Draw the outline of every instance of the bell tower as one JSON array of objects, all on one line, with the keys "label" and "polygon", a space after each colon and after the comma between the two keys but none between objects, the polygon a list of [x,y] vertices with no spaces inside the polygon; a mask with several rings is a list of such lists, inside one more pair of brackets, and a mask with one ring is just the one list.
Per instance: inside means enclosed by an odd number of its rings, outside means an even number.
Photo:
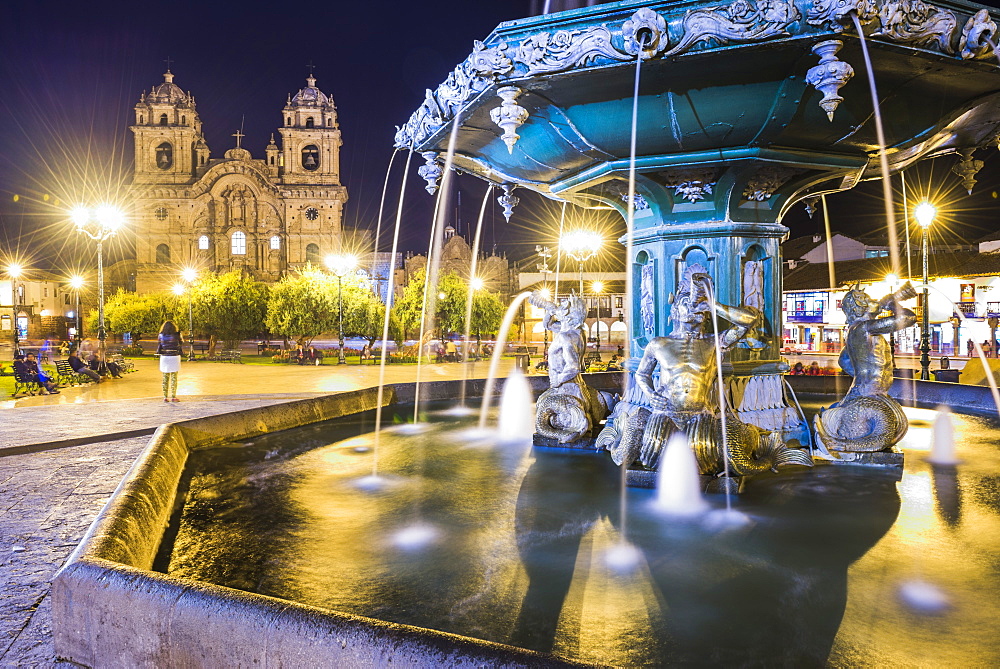
[{"label": "bell tower", "polygon": [[307,79],[307,87],[300,89],[295,96],[289,98],[283,111],[283,123],[279,131],[282,143],[282,181],[286,184],[312,184],[339,185],[341,135],[336,116],[336,110],[333,100],[316,87],[316,78],[311,74]]},{"label": "bell tower", "polygon": [[153,87],[149,94],[144,92],[135,108],[135,124],[130,127],[134,135],[135,161],[133,183],[138,184],[179,184],[192,183],[199,168],[208,163],[209,152],[202,133],[202,124],[196,111],[194,97],[173,83],[174,76],[168,66],[163,82]]}]

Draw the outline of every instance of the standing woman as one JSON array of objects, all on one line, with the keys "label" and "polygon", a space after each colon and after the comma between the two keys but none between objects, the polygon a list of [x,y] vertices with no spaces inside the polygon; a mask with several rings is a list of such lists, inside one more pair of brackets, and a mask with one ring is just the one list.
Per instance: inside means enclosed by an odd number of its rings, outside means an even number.
[{"label": "standing woman", "polygon": [[178,380],[177,376],[180,368],[181,346],[179,334],[175,325],[170,319],[163,323],[158,336],[158,345],[156,353],[160,356],[160,370],[162,374],[162,385],[164,396],[164,402],[179,402],[176,396]]}]

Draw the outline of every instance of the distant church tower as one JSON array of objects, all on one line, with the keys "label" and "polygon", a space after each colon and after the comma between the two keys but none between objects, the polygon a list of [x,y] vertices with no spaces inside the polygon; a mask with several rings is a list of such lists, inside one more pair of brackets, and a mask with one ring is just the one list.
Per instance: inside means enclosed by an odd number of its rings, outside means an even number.
[{"label": "distant church tower", "polygon": [[181,269],[190,265],[201,271],[222,272],[236,268],[262,281],[275,282],[287,272],[321,264],[325,255],[339,251],[342,238],[342,208],[348,197],[339,176],[341,136],[332,99],[315,87],[315,78],[309,75],[306,87],[289,99],[283,112],[279,148],[272,135],[261,159],[256,159],[242,146],[243,132],[234,132],[235,146],[226,151],[223,158],[211,158],[193,96],[176,85],[169,69],[161,82],[135,106],[135,124],[130,128],[134,135],[135,161],[131,195],[135,205],[134,229],[136,236],[135,284],[139,293],[165,289],[177,282]]}]

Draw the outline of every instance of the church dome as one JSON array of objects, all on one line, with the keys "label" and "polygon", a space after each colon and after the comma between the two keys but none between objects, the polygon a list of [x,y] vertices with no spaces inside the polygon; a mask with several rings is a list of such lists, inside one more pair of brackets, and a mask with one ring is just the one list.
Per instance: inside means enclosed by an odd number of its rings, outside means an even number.
[{"label": "church dome", "polygon": [[148,102],[175,104],[187,102],[187,96],[181,88],[173,83],[173,74],[168,70],[164,75],[164,82],[153,87],[147,99]]},{"label": "church dome", "polygon": [[327,95],[315,86],[316,80],[312,75],[307,78],[307,87],[299,90],[297,94],[292,97],[290,104],[293,106],[325,106],[331,104],[330,100]]}]

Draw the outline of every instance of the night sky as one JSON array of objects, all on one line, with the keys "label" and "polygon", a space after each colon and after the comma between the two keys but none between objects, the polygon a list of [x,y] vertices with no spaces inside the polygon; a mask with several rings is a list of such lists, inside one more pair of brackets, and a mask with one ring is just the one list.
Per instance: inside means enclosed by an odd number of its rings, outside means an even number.
[{"label": "night sky", "polygon": [[[79,264],[91,252],[69,225],[64,214],[75,202],[116,195],[127,182],[132,157],[131,112],[141,92],[162,81],[168,56],[177,85],[193,93],[214,159],[235,144],[232,133],[243,126],[244,144],[258,159],[279,122],[287,96],[305,85],[308,63],[314,63],[318,86],[336,99],[343,138],[342,177],[350,196],[343,221],[349,226],[373,227],[395,130],[422,101],[425,89],[435,87],[499,22],[529,15],[532,0],[474,1],[413,0],[405,2],[335,2],[297,3],[169,2],[7,3],[0,16],[0,253],[26,260],[33,266],[60,269]],[[952,192],[948,225],[971,240],[997,229],[1000,160],[995,149],[977,154],[987,164],[976,192],[967,198],[950,171],[954,157],[926,162],[910,183],[931,182]],[[511,229],[506,228],[498,206],[487,209],[485,244],[518,259],[530,255],[537,241],[536,224],[558,208],[520,190],[523,203]],[[853,235],[873,231],[882,220],[880,186],[872,182],[830,198],[833,227]],[[408,188],[403,250],[425,250],[432,202],[414,173]],[[466,229],[474,222],[484,191],[484,183],[470,177],[461,177],[462,221]],[[822,231],[822,217],[811,220],[799,206],[784,221],[796,235]],[[398,161],[389,190],[398,192],[401,165]]]}]

